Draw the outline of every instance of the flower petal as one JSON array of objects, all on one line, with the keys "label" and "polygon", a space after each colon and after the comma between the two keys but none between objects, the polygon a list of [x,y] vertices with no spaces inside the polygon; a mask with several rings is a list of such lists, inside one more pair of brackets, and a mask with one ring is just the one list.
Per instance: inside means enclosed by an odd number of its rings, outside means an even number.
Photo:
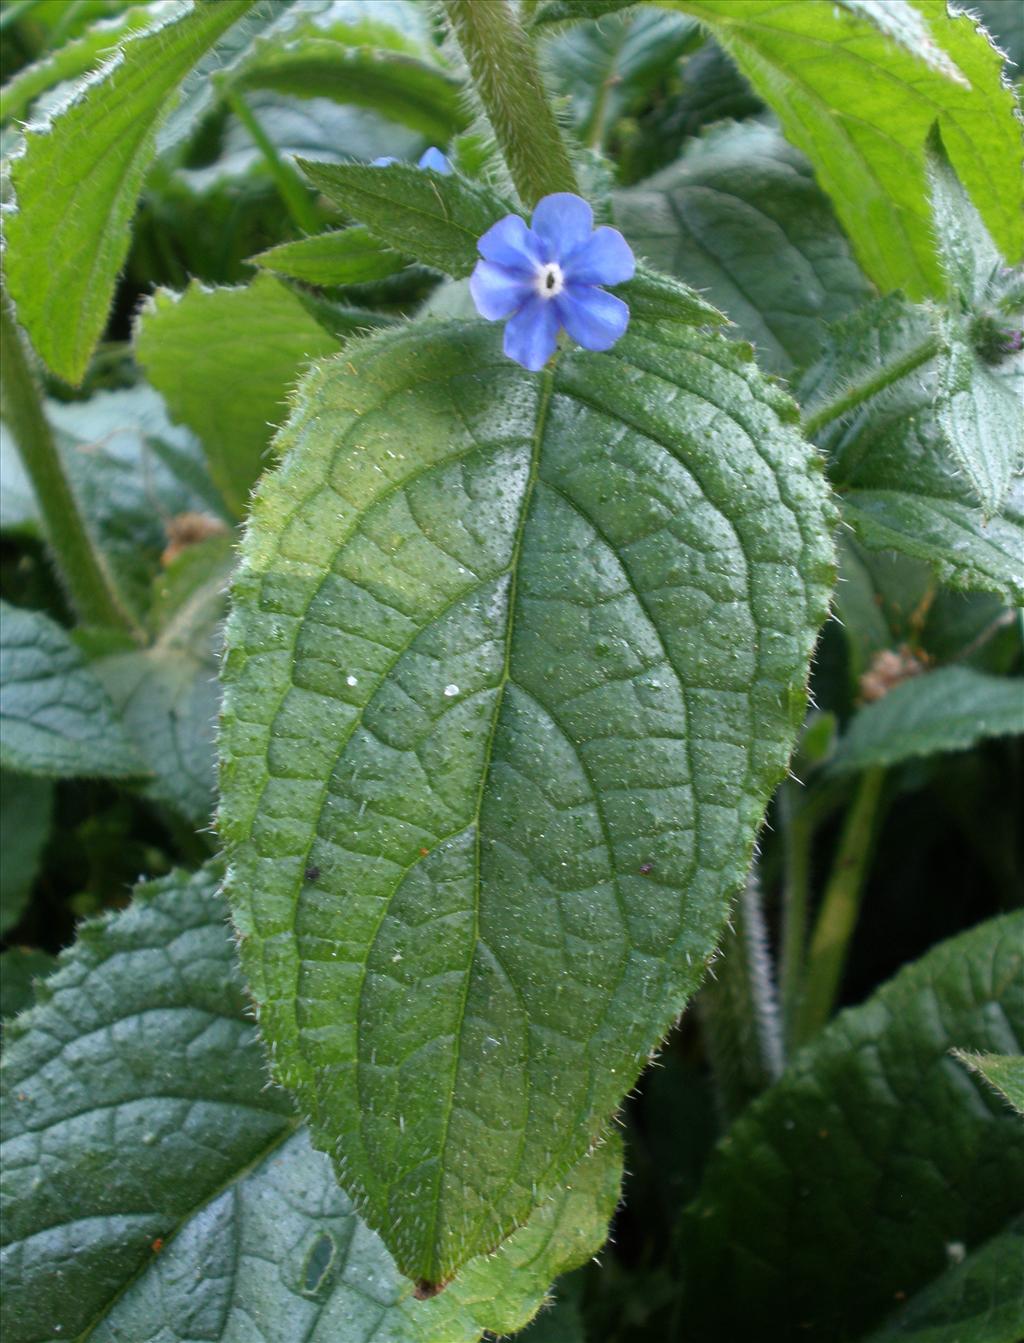
[{"label": "flower petal", "polygon": [[431,169],[443,175],[452,175],[453,169],[448,159],[442,151],[436,147],[431,146],[421,155],[417,166],[421,169]]},{"label": "flower petal", "polygon": [[533,231],[540,237],[550,250],[550,254],[542,257],[545,262],[558,261],[583,244],[590,235],[593,225],[593,213],[589,204],[579,196],[569,193],[555,193],[541,198],[534,210],[531,223]]},{"label": "flower petal", "polygon": [[590,285],[601,284],[614,285],[631,279],[635,273],[636,263],[632,250],[622,234],[616,228],[601,226],[564,262],[564,271],[567,281]]},{"label": "flower petal", "polygon": [[503,347],[505,355],[529,370],[535,372],[540,371],[554,352],[556,347],[559,324],[554,302],[542,298],[538,295],[531,299],[509,319],[505,329]]},{"label": "flower petal", "polygon": [[383,167],[398,163],[399,159],[393,156],[381,157],[375,159],[370,162],[369,166]]},{"label": "flower petal", "polygon": [[559,297],[552,301],[552,306],[557,306],[560,319],[571,337],[584,348],[594,351],[606,351],[622,336],[629,324],[629,307],[618,298],[594,286],[570,283]]},{"label": "flower petal", "polygon": [[479,314],[490,321],[507,317],[523,304],[535,292],[529,280],[521,270],[513,270],[482,259],[477,264],[470,278],[470,292]]},{"label": "flower petal", "polygon": [[479,253],[487,260],[512,269],[517,269],[533,275],[539,262],[536,241],[524,220],[516,215],[508,215],[494,225],[482,235],[477,244]]}]

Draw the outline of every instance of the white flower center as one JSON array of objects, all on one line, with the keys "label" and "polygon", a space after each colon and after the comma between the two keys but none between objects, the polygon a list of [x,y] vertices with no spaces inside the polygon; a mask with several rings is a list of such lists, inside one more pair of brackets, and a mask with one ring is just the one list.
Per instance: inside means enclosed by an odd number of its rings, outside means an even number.
[{"label": "white flower center", "polygon": [[551,300],[563,291],[565,280],[561,267],[556,263],[552,262],[538,267],[536,274],[536,288],[541,297]]}]

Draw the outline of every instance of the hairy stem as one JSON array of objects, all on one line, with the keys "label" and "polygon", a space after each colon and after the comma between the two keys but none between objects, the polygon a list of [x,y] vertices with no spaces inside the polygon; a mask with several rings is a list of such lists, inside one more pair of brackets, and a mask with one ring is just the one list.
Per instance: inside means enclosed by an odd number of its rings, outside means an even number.
[{"label": "hairy stem", "polygon": [[24,468],[30,480],[40,512],[44,533],[59,576],[81,621],[123,630],[141,642],[143,633],[121,597],[104,558],[90,534],[71,488],[49,424],[44,414],[36,381],[6,296],[0,294],[0,332],[2,336],[2,357],[0,363],[3,414],[13,433]]},{"label": "hairy stem", "polygon": [[553,192],[580,192],[568,155],[545,92],[533,47],[507,0],[443,0],[446,15],[468,65],[478,95],[500,145],[517,190],[525,206],[531,207],[542,197]]},{"label": "hairy stem", "polygon": [[723,940],[718,957],[697,1001],[720,1110],[727,1123],[782,1073],[783,1052],[778,1009],[759,885],[756,875],[752,874],[733,911],[732,923]]},{"label": "hairy stem", "polygon": [[858,918],[864,881],[868,871],[882,802],[886,773],[883,767],[873,767],[863,773],[847,815],[834,865],[827,884],[811,940],[796,1021],[795,1044],[807,1043],[826,1024],[834,1008],[851,940]]},{"label": "hairy stem", "polygon": [[814,819],[807,810],[801,811],[795,803],[793,783],[785,783],[780,796],[783,826],[784,877],[782,901],[782,926],[780,956],[780,994],[784,1039],[788,1048],[792,1040],[802,986],[803,964],[806,947],[810,878],[811,849],[815,828]]},{"label": "hairy stem", "polygon": [[891,364],[886,364],[861,381],[844,388],[829,401],[814,409],[803,418],[803,433],[810,438],[825,425],[845,415],[932,359],[944,348],[944,340],[936,333]]},{"label": "hairy stem", "polygon": [[225,92],[225,101],[245,128],[263,155],[279,193],[292,219],[299,229],[307,234],[316,233],[320,227],[320,221],[307,188],[295,169],[283,159],[241,94],[235,89],[228,88]]}]

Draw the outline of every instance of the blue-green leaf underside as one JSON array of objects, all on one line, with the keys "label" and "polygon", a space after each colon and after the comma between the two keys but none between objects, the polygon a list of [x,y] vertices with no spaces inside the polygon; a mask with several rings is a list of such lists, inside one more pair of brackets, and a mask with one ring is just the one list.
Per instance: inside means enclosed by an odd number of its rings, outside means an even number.
[{"label": "blue-green leaf underside", "polygon": [[793,405],[729,342],[682,328],[641,324],[608,355],[565,354],[554,371],[532,377],[501,356],[495,329],[453,322],[377,337],[315,368],[278,443],[285,460],[259,487],[228,624],[220,824],[231,862],[228,886],[244,961],[277,1077],[296,1091],[341,1179],[408,1275],[435,1285],[507,1236],[593,1141],[703,972],[804,709],[807,661],[832,581],[831,510],[816,459],[793,427]]}]

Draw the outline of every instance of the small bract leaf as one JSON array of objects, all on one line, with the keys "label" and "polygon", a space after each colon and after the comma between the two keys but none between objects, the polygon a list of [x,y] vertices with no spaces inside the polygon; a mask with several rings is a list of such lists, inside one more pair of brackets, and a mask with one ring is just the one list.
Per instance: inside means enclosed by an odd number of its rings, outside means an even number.
[{"label": "small bract leaf", "polygon": [[342,286],[383,279],[402,270],[408,263],[403,257],[379,243],[366,228],[354,226],[281,244],[251,258],[252,264],[286,276],[320,286]]},{"label": "small bract leaf", "polygon": [[1006,1099],[1014,1109],[1024,1117],[1024,1055],[1004,1055],[988,1053],[974,1053],[963,1050],[954,1050],[954,1055],[973,1072],[979,1075]]},{"label": "small bract leaf", "polygon": [[807,663],[832,581],[831,510],[815,459],[792,425],[793,404],[730,342],[678,325],[646,325],[605,354],[571,353],[538,378],[501,357],[500,335],[478,323],[422,324],[354,346],[310,374],[279,444],[283,462],[260,486],[226,636],[220,827],[232,861],[228,885],[244,961],[278,1078],[297,1092],[319,1144],[409,1277],[437,1285],[515,1230],[588,1148],[701,977],[804,712]]}]

